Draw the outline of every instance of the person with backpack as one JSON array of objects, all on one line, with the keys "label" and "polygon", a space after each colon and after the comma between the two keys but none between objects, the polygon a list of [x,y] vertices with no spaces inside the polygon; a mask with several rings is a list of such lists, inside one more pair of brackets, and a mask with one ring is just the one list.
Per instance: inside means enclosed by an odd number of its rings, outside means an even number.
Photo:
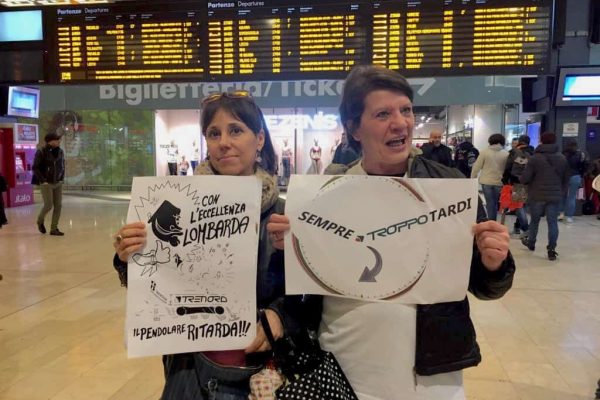
[{"label": "person with backpack", "polygon": [[573,223],[573,216],[575,212],[576,204],[576,198],[577,192],[582,185],[583,181],[583,176],[588,166],[587,156],[583,151],[579,149],[576,141],[572,139],[566,143],[563,153],[567,161],[570,176],[567,191],[561,203],[561,207],[562,211],[559,217],[558,216],[559,221],[564,221],[566,216],[566,223]]},{"label": "person with backpack", "polygon": [[[513,197],[517,200],[524,203],[527,201],[527,186],[521,183],[520,179],[530,158],[533,154],[533,148],[529,147],[530,139],[528,135],[521,135],[518,139],[517,146],[509,151],[509,155],[506,164],[503,179],[503,184],[509,184],[513,186]],[[521,234],[521,237],[526,237],[529,226],[525,206],[515,210],[516,219],[513,232],[515,234]]]}]

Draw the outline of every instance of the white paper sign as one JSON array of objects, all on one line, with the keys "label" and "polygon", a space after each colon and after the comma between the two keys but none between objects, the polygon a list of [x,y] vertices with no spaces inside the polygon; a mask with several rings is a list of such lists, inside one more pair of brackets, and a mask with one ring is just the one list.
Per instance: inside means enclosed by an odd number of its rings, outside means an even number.
[{"label": "white paper sign", "polygon": [[306,176],[294,175],[288,188],[286,215],[290,218],[291,228],[285,240],[286,294],[322,294],[376,301],[385,300],[409,304],[422,304],[461,300],[465,297],[468,283],[473,241],[471,229],[476,220],[478,197],[476,179],[409,179],[371,176]]},{"label": "white paper sign", "polygon": [[243,349],[252,342],[256,332],[256,273],[260,211],[261,182],[255,177],[208,176],[176,177],[134,177],[127,222],[142,221],[147,223],[147,243],[144,249],[130,258],[128,268],[127,313],[127,335],[128,353],[130,357],[211,350]]},{"label": "white paper sign", "polygon": [[578,135],[579,127],[579,123],[572,122],[570,123],[563,123],[563,136],[566,137],[575,137]]}]

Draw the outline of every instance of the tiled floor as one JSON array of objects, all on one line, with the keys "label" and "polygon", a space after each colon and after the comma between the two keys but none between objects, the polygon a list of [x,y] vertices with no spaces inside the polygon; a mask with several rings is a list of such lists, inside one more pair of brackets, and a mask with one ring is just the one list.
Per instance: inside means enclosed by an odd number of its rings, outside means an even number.
[{"label": "tiled floor", "polygon": [[[65,238],[38,234],[34,223],[37,205],[7,210],[10,224],[0,229],[0,273],[5,277],[0,283],[0,400],[158,399],[163,381],[160,361],[158,357],[127,360],[123,344],[123,322],[126,290],[120,287],[111,265],[111,235],[123,222],[128,204],[120,197],[111,200],[65,195],[61,228],[66,234]],[[491,302],[472,301],[472,311],[477,328],[484,360],[479,367],[467,370],[465,376],[469,400],[593,400],[600,369],[600,222],[593,217],[576,217],[573,225],[560,224],[559,261],[551,262],[545,258],[545,225],[541,228],[537,252],[531,253],[513,239],[512,247],[518,266],[514,288],[502,300]]]}]

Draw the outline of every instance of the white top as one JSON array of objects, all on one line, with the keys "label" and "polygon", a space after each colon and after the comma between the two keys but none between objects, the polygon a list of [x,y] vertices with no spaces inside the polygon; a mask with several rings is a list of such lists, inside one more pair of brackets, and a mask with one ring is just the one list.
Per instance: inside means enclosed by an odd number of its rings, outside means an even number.
[{"label": "white top", "polygon": [[177,163],[178,159],[178,147],[176,146],[169,146],[167,149],[167,162],[172,163]]},{"label": "white top", "polygon": [[502,178],[509,153],[499,144],[495,144],[490,146],[482,151],[478,157],[472,168],[471,178],[476,178],[481,170],[478,183],[486,185],[502,186]]},{"label": "white top", "polygon": [[465,400],[465,394],[462,382],[462,371],[426,376],[416,376],[413,371],[416,345],[416,306],[379,302],[365,302],[356,300],[325,296],[319,338],[322,348],[334,354],[360,400],[388,400],[392,399],[413,400]]},{"label": "white top", "polygon": [[194,161],[199,161],[200,159],[200,152],[198,148],[196,147],[193,148],[192,156],[191,160]]}]

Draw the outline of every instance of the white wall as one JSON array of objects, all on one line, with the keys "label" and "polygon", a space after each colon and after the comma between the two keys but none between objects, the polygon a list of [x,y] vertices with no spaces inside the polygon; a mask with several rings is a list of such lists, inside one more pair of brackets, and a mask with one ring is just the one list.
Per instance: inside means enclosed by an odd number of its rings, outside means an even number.
[{"label": "white wall", "polygon": [[[186,160],[191,163],[193,152],[193,142],[200,149],[202,154],[204,146],[201,140],[200,117],[199,110],[158,110],[155,115],[156,145],[156,154],[157,176],[168,176],[167,155],[164,146],[169,146],[172,140],[177,144],[179,153],[179,161],[181,161],[181,156],[185,156]],[[191,167],[188,171],[188,175],[192,174]]]},{"label": "white wall", "polygon": [[465,129],[465,125],[469,123],[469,120],[472,124],[473,112],[473,105],[452,105],[448,107],[447,116],[448,114],[448,134],[452,135],[454,133]]},{"label": "white wall", "polygon": [[473,133],[473,145],[480,150],[488,147],[488,137],[495,133],[502,133],[503,119],[504,114],[502,105],[475,105],[475,111]]}]

